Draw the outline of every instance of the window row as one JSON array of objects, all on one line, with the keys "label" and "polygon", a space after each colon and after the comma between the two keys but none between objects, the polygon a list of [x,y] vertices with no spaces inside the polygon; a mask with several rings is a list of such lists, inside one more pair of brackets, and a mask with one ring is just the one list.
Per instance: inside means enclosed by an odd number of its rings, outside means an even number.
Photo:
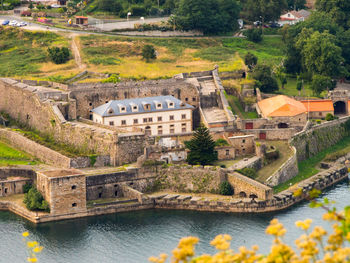
[{"label": "window row", "polygon": [[[149,118],[143,118],[142,121],[142,123],[152,123],[153,122],[153,118],[151,117],[147,117]],[[163,121],[163,117],[162,116],[158,116],[157,118],[157,122],[161,122]],[[171,121],[175,120],[174,114],[169,116],[169,121]],[[137,124],[141,123],[140,121],[139,123],[139,119],[133,119],[133,124]],[[121,120],[121,125],[127,125],[127,121],[125,120]],[[182,121],[183,120],[187,118],[186,114],[182,114],[181,117]],[[112,126],[116,125],[115,124],[114,121],[109,121],[109,125]]]}]

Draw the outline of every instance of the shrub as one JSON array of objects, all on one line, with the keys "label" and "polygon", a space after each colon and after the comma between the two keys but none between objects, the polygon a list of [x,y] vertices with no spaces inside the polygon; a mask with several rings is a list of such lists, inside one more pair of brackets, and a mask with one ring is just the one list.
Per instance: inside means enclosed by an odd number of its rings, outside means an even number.
[{"label": "shrub", "polygon": [[253,168],[242,168],[244,169],[240,169],[236,171],[239,172],[241,174],[253,179],[257,176],[256,170]]},{"label": "shrub", "polygon": [[330,113],[328,113],[325,118],[326,121],[329,121],[334,120],[334,116]]},{"label": "shrub", "polygon": [[219,186],[219,193],[222,195],[233,195],[234,193],[232,186],[230,185],[228,181],[226,181],[222,182]]},{"label": "shrub", "polygon": [[33,187],[32,184],[27,182],[24,186],[23,184],[23,193],[25,193],[25,194],[29,192],[29,190]]},{"label": "shrub", "polygon": [[148,62],[152,59],[156,59],[156,53],[155,48],[151,45],[145,45],[142,49],[142,57],[147,60],[145,61]]},{"label": "shrub", "polygon": [[154,166],[167,164],[163,161],[153,160],[147,160],[141,165],[144,166]]},{"label": "shrub", "polygon": [[115,83],[120,82],[120,77],[116,74],[112,74],[111,76],[101,81],[103,83]]},{"label": "shrub", "polygon": [[218,138],[215,142],[215,146],[229,146],[229,144],[225,139],[221,138],[219,140]]},{"label": "shrub", "polygon": [[60,48],[58,47],[51,47],[53,48],[48,48],[48,51],[50,59],[56,64],[62,64],[66,63],[69,59],[70,55],[69,49],[65,47]]},{"label": "shrub", "polygon": [[318,124],[321,124],[321,120],[317,119],[319,120],[316,120],[317,125]]},{"label": "shrub", "polygon": [[41,193],[40,193],[33,185],[25,195],[24,200],[25,201],[23,201],[27,208],[28,209],[34,211],[36,210],[49,212],[50,210],[48,202],[45,200],[44,199]]},{"label": "shrub", "polygon": [[259,28],[252,28],[254,29],[249,29],[244,32],[244,34],[248,39],[250,41],[257,43],[262,41],[262,30]]}]

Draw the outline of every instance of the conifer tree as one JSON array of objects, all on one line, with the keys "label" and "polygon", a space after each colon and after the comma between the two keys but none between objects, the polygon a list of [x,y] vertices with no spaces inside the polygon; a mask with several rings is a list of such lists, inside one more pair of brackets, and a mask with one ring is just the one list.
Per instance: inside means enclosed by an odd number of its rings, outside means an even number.
[{"label": "conifer tree", "polygon": [[204,126],[200,124],[200,127],[196,129],[192,138],[190,141],[185,142],[186,148],[188,148],[190,151],[187,156],[187,162],[190,164],[198,164],[203,165],[212,164],[217,158],[217,154],[214,150],[215,142],[210,134],[208,129]]}]

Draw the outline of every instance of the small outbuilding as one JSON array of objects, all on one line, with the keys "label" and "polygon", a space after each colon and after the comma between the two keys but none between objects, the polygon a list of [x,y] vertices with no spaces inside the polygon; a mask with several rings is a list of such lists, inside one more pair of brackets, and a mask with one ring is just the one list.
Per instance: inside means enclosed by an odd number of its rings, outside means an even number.
[{"label": "small outbuilding", "polygon": [[88,23],[88,17],[82,16],[78,16],[74,17],[76,18],[76,24],[81,25],[87,25]]}]

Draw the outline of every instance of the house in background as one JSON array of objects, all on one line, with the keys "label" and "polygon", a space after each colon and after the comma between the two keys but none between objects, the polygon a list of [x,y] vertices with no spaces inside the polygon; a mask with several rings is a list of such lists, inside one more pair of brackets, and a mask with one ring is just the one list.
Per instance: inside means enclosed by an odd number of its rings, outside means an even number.
[{"label": "house in background", "polygon": [[298,11],[290,11],[280,16],[280,19],[278,23],[281,25],[290,24],[288,25],[293,25],[299,22],[304,21],[310,16],[311,12],[310,12],[306,10],[302,9]]},{"label": "house in background", "polygon": [[144,130],[147,135],[169,135],[189,133],[192,132],[192,112],[194,107],[179,100],[172,96],[159,96],[155,97],[150,97],[130,99],[120,100],[113,100],[92,110],[92,117],[94,122],[106,125],[114,126],[126,129],[132,131],[136,128]]},{"label": "house in background", "polygon": [[310,118],[319,119],[325,118],[328,113],[334,115],[334,108],[332,100],[310,100],[306,101],[301,101],[304,105],[308,113],[308,117]]}]

